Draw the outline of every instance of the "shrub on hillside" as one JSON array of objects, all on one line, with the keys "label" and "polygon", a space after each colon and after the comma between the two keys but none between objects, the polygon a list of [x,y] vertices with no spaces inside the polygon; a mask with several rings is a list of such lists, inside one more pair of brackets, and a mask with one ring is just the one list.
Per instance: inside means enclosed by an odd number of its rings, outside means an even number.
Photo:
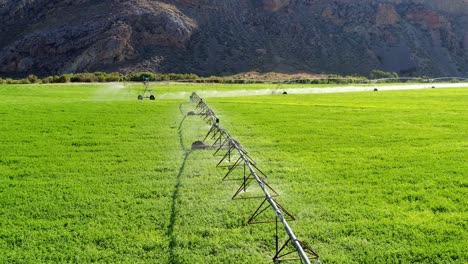
[{"label": "shrub on hillside", "polygon": [[65,83],[69,81],[69,77],[68,79],[67,76],[61,75],[63,76],[49,76],[45,78],[42,79],[42,83]]},{"label": "shrub on hillside", "polygon": [[23,84],[28,82],[24,81],[24,79],[17,79],[17,80],[10,78],[6,78],[5,81],[6,84]]},{"label": "shrub on hillside", "polygon": [[103,72],[94,72],[93,74],[95,75],[99,83],[100,82],[117,82],[123,80],[123,76],[116,72],[109,73]]},{"label": "shrub on hillside", "polygon": [[56,82],[59,83],[65,83],[70,82],[70,75],[64,74],[62,75],[57,77]]},{"label": "shrub on hillside", "polygon": [[168,80],[189,80],[198,79],[199,77],[198,75],[192,74],[181,74],[171,73],[169,74],[163,74],[159,75],[161,79]]},{"label": "shrub on hillside", "polygon": [[25,79],[27,79],[29,83],[37,83],[41,80],[35,75],[32,74],[30,75]]},{"label": "shrub on hillside", "polygon": [[394,78],[399,78],[399,75],[395,72],[387,72],[380,70],[372,70],[370,74],[370,78],[373,79],[377,79]]},{"label": "shrub on hillside", "polygon": [[99,80],[98,76],[97,76],[93,73],[80,73],[76,74],[72,74],[70,77],[70,82],[74,83],[77,82],[88,82],[86,83],[94,82],[98,82]]},{"label": "shrub on hillside", "polygon": [[127,75],[125,79],[129,81],[143,82],[146,81],[154,81],[156,80],[156,76],[154,73],[150,72],[140,72],[136,73],[131,73]]}]

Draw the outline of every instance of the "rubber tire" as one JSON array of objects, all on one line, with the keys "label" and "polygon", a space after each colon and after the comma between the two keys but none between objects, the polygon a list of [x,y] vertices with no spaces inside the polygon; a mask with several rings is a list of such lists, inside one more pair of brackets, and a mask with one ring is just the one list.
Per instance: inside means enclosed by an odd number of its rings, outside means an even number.
[{"label": "rubber tire", "polygon": [[155,96],[154,95],[150,95],[149,99],[151,100],[155,100]]},{"label": "rubber tire", "polygon": [[143,100],[143,96],[142,95],[138,95],[138,100]]}]

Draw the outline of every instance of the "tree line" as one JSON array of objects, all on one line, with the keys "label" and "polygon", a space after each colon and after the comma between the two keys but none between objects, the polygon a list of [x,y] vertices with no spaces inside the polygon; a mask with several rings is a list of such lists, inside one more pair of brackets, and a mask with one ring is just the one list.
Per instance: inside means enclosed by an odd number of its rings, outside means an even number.
[{"label": "tree line", "polygon": [[[123,82],[127,81],[132,82],[157,81],[181,81],[201,83],[218,83],[239,84],[260,83],[271,82],[274,80],[251,80],[219,76],[201,77],[195,74],[188,74],[168,73],[170,74],[147,72],[139,72],[124,74],[116,72],[106,73],[108,72],[94,72],[90,73],[72,73],[45,77],[41,78],[32,74],[24,78],[17,79],[11,78],[0,78],[0,84],[32,84],[65,83]],[[344,76],[333,74],[323,78],[318,78],[287,80],[282,80],[281,83],[325,84],[347,84],[368,82],[374,80],[382,80],[379,82],[400,82],[398,73],[394,72],[387,72],[380,70],[372,70],[368,76]],[[431,79],[429,77],[421,77],[421,80]],[[453,82],[458,81],[454,78]]]}]

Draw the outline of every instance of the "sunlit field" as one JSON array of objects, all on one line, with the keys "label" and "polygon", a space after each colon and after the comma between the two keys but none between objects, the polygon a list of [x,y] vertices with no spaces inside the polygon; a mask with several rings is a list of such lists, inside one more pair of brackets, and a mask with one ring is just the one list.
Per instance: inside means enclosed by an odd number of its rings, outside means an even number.
[{"label": "sunlit field", "polygon": [[[136,100],[144,87],[140,84],[107,84],[25,85],[0,85],[0,263],[87,262],[121,263],[270,263],[274,253],[274,224],[248,225],[247,221],[259,204],[259,200],[231,200],[239,185],[238,181],[222,181],[227,168],[215,168],[221,157],[213,156],[214,150],[191,150],[192,142],[203,139],[210,128],[199,116],[185,116],[196,107],[186,96],[189,92],[276,89],[285,88],[264,84],[247,85],[195,84],[153,84],[156,100]],[[268,183],[280,193],[278,201],[297,218],[291,225],[299,239],[304,240],[316,250],[323,263],[467,263],[468,185],[468,88],[323,94],[273,94],[262,96],[212,97],[205,99],[220,118],[221,125],[240,142],[268,177]],[[181,96],[160,98],[165,93],[181,93]]]}]

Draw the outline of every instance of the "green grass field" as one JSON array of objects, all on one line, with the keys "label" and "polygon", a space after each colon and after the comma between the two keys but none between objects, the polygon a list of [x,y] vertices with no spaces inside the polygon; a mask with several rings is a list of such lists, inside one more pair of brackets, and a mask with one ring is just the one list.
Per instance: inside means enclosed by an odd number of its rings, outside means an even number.
[{"label": "green grass field", "polygon": [[[230,200],[241,182],[221,180],[227,169],[214,167],[221,157],[213,157],[213,151],[190,151],[192,141],[203,139],[210,128],[196,116],[184,116],[195,107],[186,98],[136,101],[139,85],[101,84],[77,85],[0,85],[0,263],[98,262],[104,263],[270,263],[274,251],[274,225],[246,225],[247,220],[259,204],[257,200]],[[384,92],[217,98],[206,99],[220,118],[222,124],[245,148],[269,177],[268,182],[282,195],[277,200],[298,218],[291,224],[298,237],[314,247],[324,263],[466,263],[468,259],[468,188],[468,88]],[[204,90],[261,89],[267,86],[181,85],[175,86],[157,86],[157,92]]]}]

